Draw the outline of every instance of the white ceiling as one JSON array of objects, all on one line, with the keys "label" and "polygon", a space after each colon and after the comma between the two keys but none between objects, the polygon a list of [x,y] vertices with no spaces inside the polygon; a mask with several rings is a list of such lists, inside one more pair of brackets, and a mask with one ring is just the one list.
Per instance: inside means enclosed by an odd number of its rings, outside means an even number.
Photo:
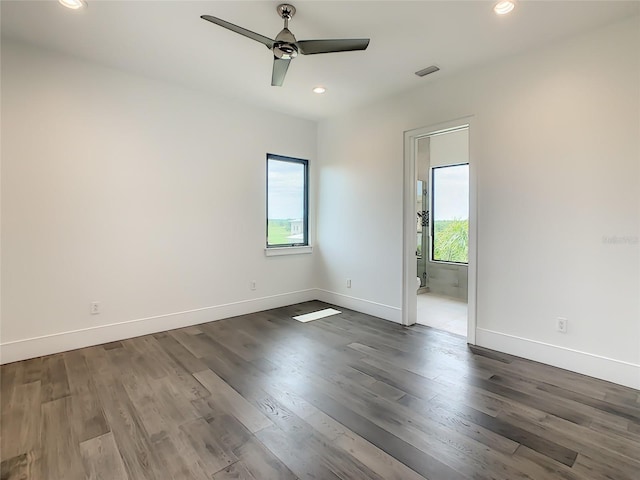
[{"label": "white ceiling", "polygon": [[[270,87],[272,55],[265,46],[198,18],[203,14],[213,15],[272,38],[281,30],[282,22],[275,10],[280,1],[156,1],[122,1],[88,0],[88,8],[78,12],[66,9],[55,1],[3,1],[1,5],[1,29],[2,35],[115,67],[220,95],[305,118],[320,119],[401,91],[418,87],[435,78],[474,68],[503,57],[517,54],[640,13],[640,1],[520,1],[512,14],[500,18],[492,12],[493,1],[332,1],[292,0],[298,10],[289,27],[298,39],[345,38],[372,38],[367,51],[296,57],[292,63],[283,87]],[[414,72],[432,64],[438,65],[442,71],[421,79]],[[312,94],[311,88],[322,84],[328,89],[325,95]]]}]

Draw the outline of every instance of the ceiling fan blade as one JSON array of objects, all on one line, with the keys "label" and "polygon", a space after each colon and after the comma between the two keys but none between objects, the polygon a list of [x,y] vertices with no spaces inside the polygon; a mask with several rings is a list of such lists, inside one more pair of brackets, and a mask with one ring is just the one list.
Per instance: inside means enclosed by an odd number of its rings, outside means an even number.
[{"label": "ceiling fan blade", "polygon": [[274,56],[274,59],[272,75],[272,79],[271,86],[282,86],[290,63],[292,59],[280,59]]},{"label": "ceiling fan blade", "polygon": [[370,39],[329,39],[327,40],[306,40],[298,41],[296,44],[300,53],[305,55],[327,53],[349,51],[365,50],[369,46]]},{"label": "ceiling fan blade", "polygon": [[259,42],[267,46],[267,48],[271,49],[273,48],[274,40],[260,34],[251,31],[241,27],[235,25],[219,18],[208,15],[202,15],[201,18],[210,22],[218,25],[249,38]]}]

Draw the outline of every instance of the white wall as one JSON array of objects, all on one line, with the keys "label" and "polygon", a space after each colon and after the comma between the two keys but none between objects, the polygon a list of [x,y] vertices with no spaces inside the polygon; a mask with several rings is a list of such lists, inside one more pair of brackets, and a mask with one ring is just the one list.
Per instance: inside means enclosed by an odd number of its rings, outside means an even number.
[{"label": "white wall", "polygon": [[[477,343],[566,368],[640,388],[640,263],[638,242],[640,207],[640,23],[635,18],[541,50],[449,77],[430,80],[421,88],[319,124],[318,254],[319,281],[327,299],[344,300],[397,322],[402,298],[402,223],[403,131],[473,115],[470,160],[477,173],[478,249]],[[555,332],[555,318],[568,317],[568,334]],[[345,289],[344,278],[352,278],[352,289]],[[619,243],[606,243],[602,237],[615,237]]]},{"label": "white wall", "polygon": [[[264,257],[266,152],[310,159],[312,176],[315,171],[317,127],[315,123],[231,103],[155,81],[3,40],[2,47],[2,356],[3,362],[93,343],[97,343],[296,302],[314,298],[313,255]],[[101,302],[102,314],[89,315],[91,301]],[[257,280],[257,291],[249,291],[249,281]]]}]

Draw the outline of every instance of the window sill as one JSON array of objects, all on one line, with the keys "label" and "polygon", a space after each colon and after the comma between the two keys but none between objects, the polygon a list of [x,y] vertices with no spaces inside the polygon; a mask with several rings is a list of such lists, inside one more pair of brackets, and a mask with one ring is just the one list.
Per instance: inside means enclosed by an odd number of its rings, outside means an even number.
[{"label": "window sill", "polygon": [[446,265],[457,266],[468,267],[468,262],[464,263],[460,262],[445,261],[435,260],[428,260],[428,263],[436,265]]},{"label": "window sill", "polygon": [[265,248],[265,256],[278,256],[287,255],[308,254],[312,253],[313,247],[309,245],[310,246],[288,247],[279,247]]}]

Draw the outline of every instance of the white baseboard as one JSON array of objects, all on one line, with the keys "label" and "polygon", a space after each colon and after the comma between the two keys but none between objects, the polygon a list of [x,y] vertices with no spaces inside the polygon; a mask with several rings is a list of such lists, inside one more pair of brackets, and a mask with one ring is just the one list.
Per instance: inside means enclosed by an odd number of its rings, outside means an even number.
[{"label": "white baseboard", "polygon": [[640,389],[640,365],[609,358],[528,339],[480,328],[476,329],[476,344],[483,347],[529,359],[539,362],[637,389]]},{"label": "white baseboard", "polygon": [[0,345],[0,365],[21,360],[130,338],[222,319],[256,312],[317,299],[317,291],[314,289],[299,291],[190,310],[137,319],[111,324],[64,332],[7,342]]},{"label": "white baseboard", "polygon": [[321,289],[316,289],[316,299],[327,303],[332,304],[384,319],[397,323],[402,323],[402,313],[401,308],[387,305],[342,294]]},{"label": "white baseboard", "polygon": [[[18,340],[0,344],[0,364],[106,343],[251,313],[313,300],[318,300],[401,324],[402,313],[400,308],[321,289],[309,289],[294,292],[150,317],[130,320],[118,323]],[[476,345],[529,359],[640,390],[640,365],[480,328],[476,332]]]}]

